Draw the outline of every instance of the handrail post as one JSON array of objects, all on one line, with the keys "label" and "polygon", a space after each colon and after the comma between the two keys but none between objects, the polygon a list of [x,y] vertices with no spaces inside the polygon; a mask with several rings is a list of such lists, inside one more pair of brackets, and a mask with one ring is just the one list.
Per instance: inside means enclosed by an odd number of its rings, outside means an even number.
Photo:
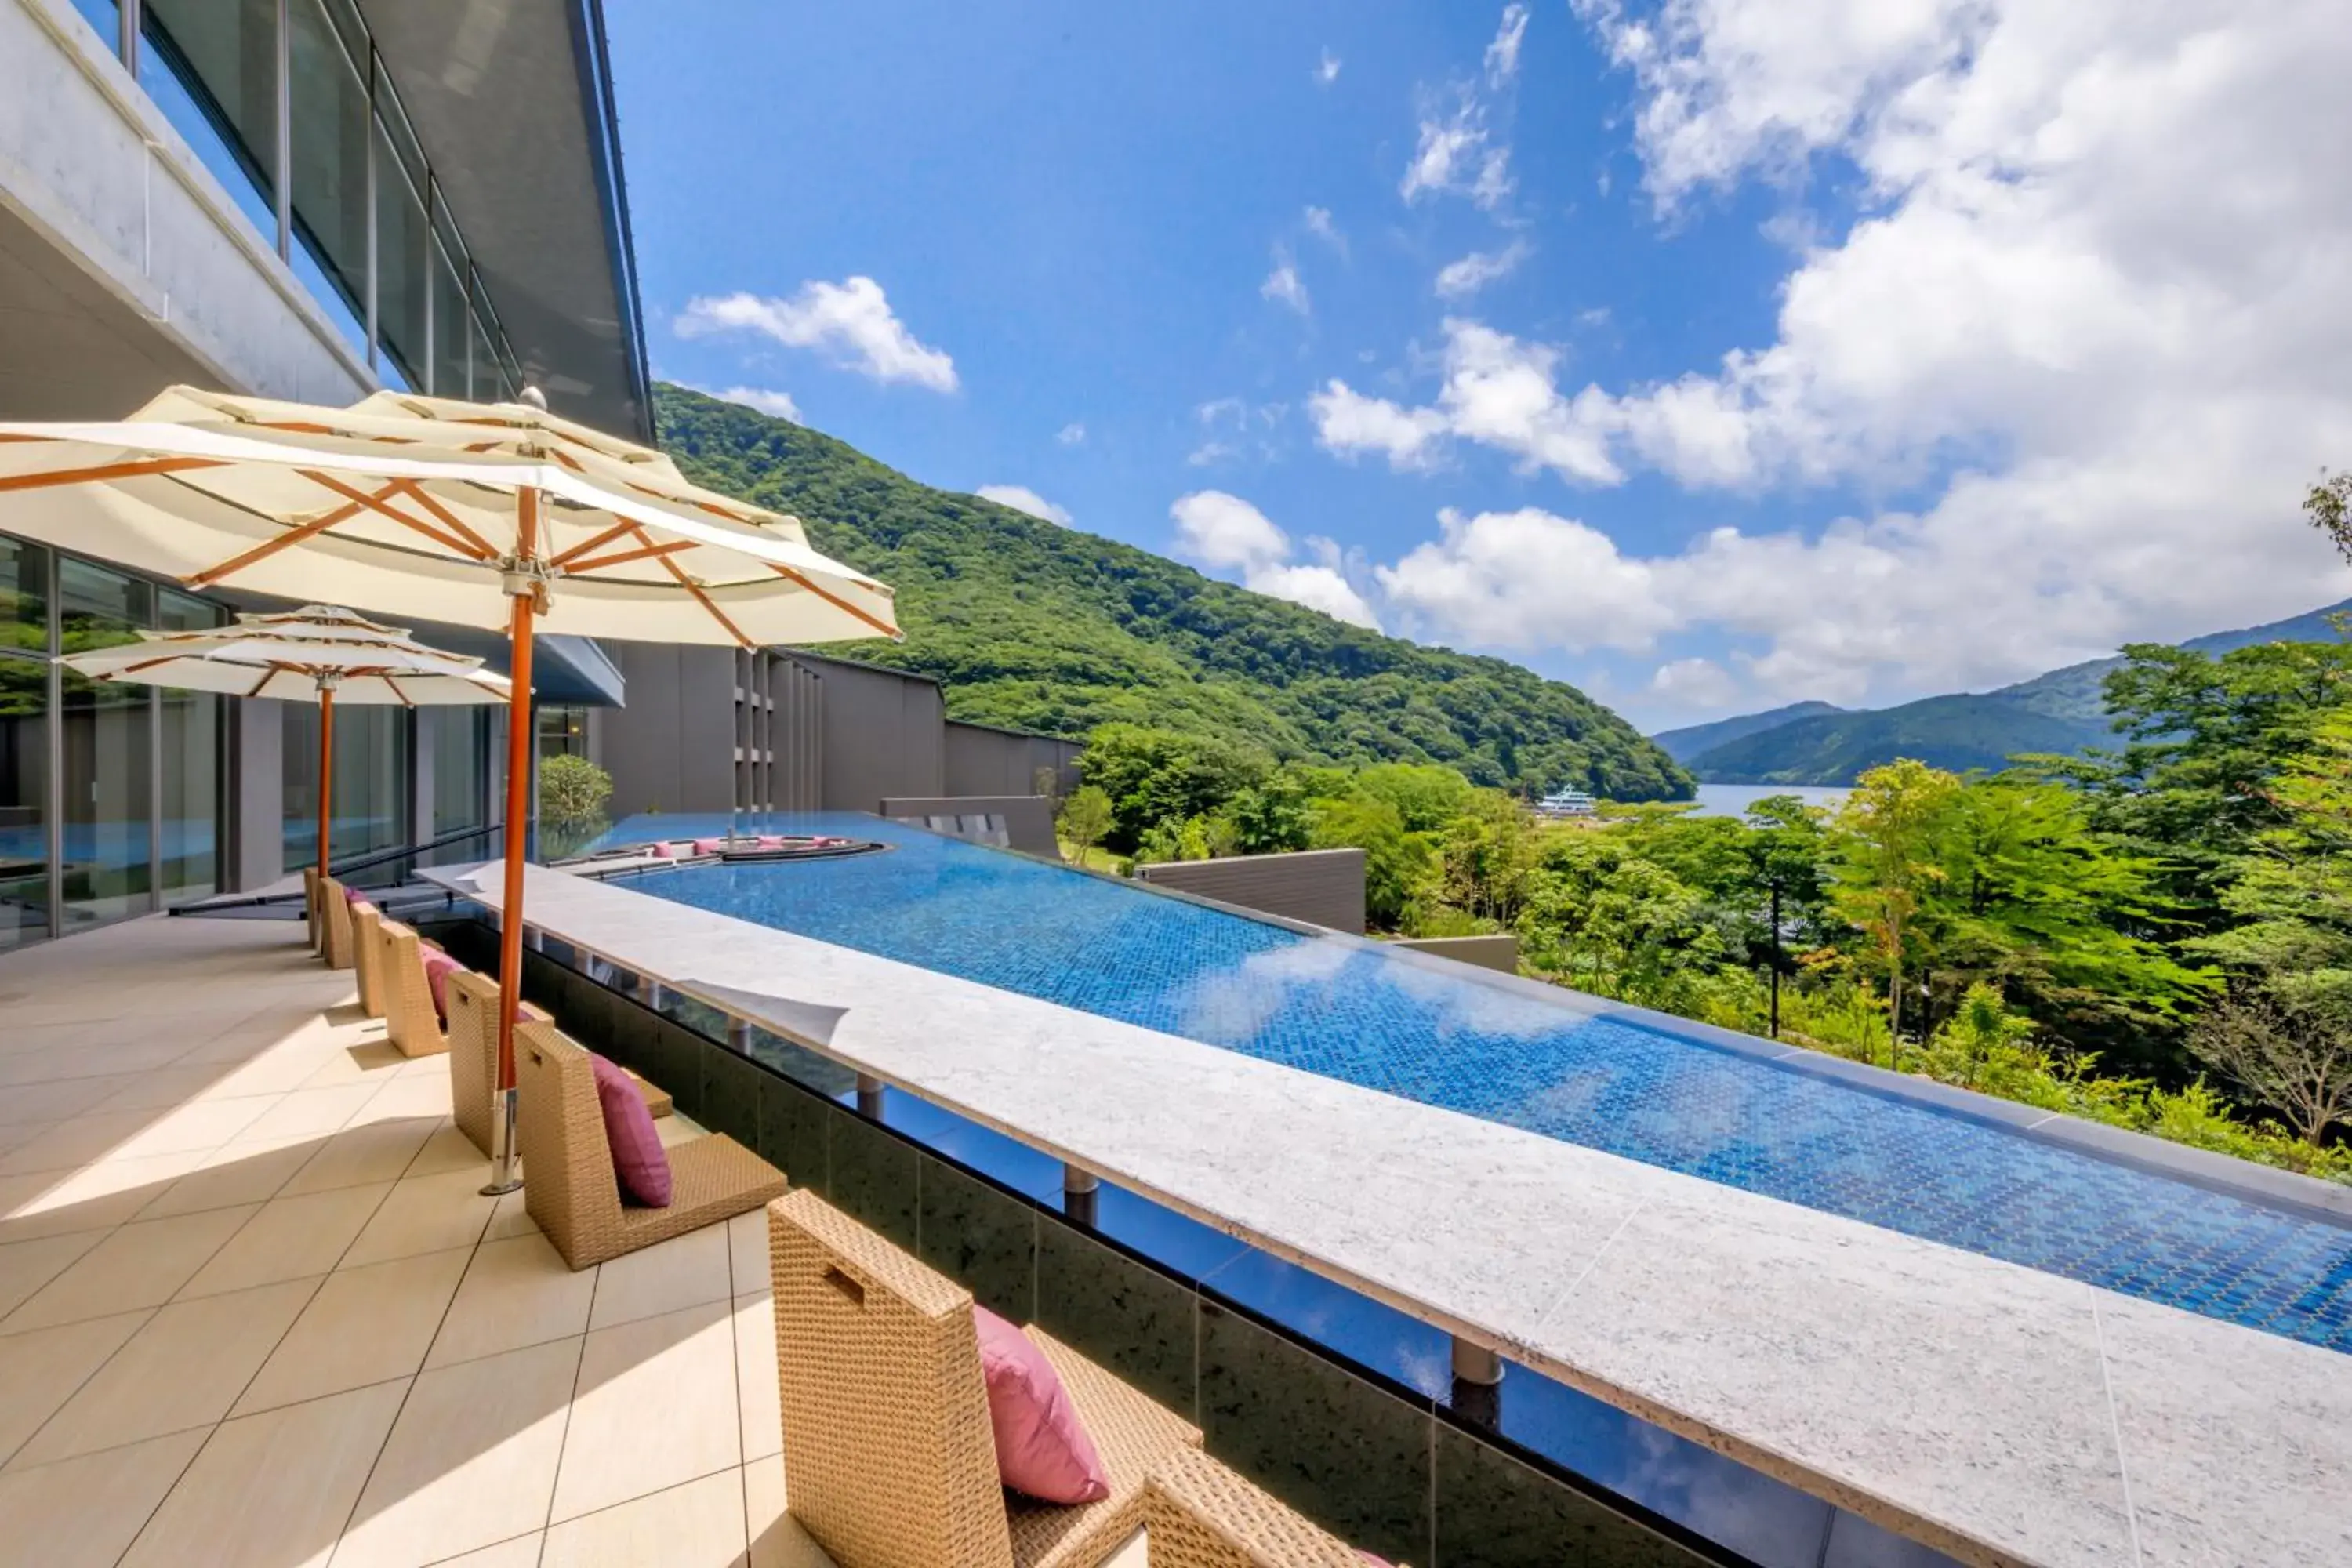
[{"label": "handrail post", "polygon": [[1455,1335],[1452,1340],[1452,1409],[1463,1419],[1490,1427],[1499,1426],[1501,1394],[1506,1364],[1496,1352]]},{"label": "handrail post", "polygon": [[1076,1223],[1091,1227],[1096,1226],[1098,1207],[1099,1179],[1092,1173],[1065,1161],[1063,1167],[1063,1209],[1066,1216]]}]

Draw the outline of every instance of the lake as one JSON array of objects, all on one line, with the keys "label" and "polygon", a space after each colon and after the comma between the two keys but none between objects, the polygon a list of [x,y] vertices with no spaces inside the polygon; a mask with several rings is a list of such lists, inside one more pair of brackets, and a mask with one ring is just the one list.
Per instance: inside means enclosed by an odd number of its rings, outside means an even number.
[{"label": "lake", "polygon": [[1794,795],[1813,805],[1835,810],[1852,791],[1843,786],[1715,784],[1702,784],[1696,787],[1697,809],[1692,816],[1744,816],[1751,802],[1772,795]]}]

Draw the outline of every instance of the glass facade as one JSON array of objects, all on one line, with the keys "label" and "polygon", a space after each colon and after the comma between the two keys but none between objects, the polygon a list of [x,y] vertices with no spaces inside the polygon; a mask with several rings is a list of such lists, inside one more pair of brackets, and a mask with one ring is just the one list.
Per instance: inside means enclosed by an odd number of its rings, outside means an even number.
[{"label": "glass facade", "polygon": [[493,717],[503,721],[504,708],[440,707],[420,711],[419,723],[429,730],[433,778],[431,837],[483,826],[489,820],[488,797]]},{"label": "glass facade", "polygon": [[218,890],[222,811],[224,796],[223,703],[210,695],[89,680],[58,663],[58,657],[130,642],[143,629],[184,630],[222,624],[227,614],[217,605],[108,567],[0,535],[0,951]]},{"label": "glass facade", "polygon": [[[342,707],[335,710],[330,858],[336,861],[409,843],[409,714],[407,710],[388,706]],[[317,862],[319,709],[305,702],[283,706],[284,868],[290,871]]]},{"label": "glass facade", "polygon": [[110,44],[132,49],[138,81],[265,240],[279,252],[355,352],[366,357],[386,385],[457,398],[511,397],[523,381],[515,354],[352,0],[146,0],[135,10],[137,42],[125,46],[121,9],[104,0],[78,0],[78,7]]}]

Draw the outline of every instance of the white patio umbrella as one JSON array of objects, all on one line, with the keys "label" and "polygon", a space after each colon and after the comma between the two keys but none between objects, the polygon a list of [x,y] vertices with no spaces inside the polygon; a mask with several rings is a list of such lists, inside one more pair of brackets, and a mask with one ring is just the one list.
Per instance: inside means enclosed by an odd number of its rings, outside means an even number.
[{"label": "white patio umbrella", "polygon": [[240,615],[234,626],[173,632],[140,632],[140,641],[68,657],[61,662],[89,678],[261,699],[314,702],[320,708],[318,877],[329,875],[333,714],[337,703],[415,707],[507,702],[511,689],[508,678],[483,668],[481,659],[436,649],[415,640],[405,628],[379,625],[341,607],[313,605],[288,613]]},{"label": "white patio umbrella", "polygon": [[[666,456],[554,416],[536,403],[481,405],[385,392],[342,409],[173,388],[120,424],[0,424],[0,530],[173,577],[194,588],[227,584],[299,601],[332,601],[376,613],[509,631],[514,687],[529,691],[535,620],[547,615],[566,633],[608,638],[752,647],[898,635],[890,588],[811,549],[799,521],[691,485]],[[506,1130],[495,1187],[512,1190],[513,1028],[520,1005],[523,849],[531,737],[528,702],[510,703],[499,1065]]]}]

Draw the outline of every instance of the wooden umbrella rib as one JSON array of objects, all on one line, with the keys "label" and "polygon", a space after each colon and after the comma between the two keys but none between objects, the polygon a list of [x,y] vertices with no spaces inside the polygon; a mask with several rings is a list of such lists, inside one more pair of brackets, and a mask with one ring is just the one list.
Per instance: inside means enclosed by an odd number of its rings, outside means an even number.
[{"label": "wooden umbrella rib", "polygon": [[381,678],[388,688],[402,702],[405,708],[413,710],[418,705],[400,689],[397,678],[387,671],[381,674]]},{"label": "wooden umbrella rib", "polygon": [[187,457],[132,460],[78,468],[0,478],[0,492],[11,492],[82,483],[110,482],[116,479],[226,466],[226,459]]},{"label": "wooden umbrella rib", "polygon": [[482,552],[482,559],[494,559],[498,552],[488,542],[425,491],[418,480],[404,479],[398,482],[397,489],[407,495],[451,531],[468,542]]},{"label": "wooden umbrella rib", "polygon": [[[695,583],[667,555],[656,557],[664,568],[696,599],[698,603],[746,649],[756,648],[758,645],[750,638],[721,611],[698,584]],[[633,531],[641,541],[650,543],[642,527]]]},{"label": "wooden umbrella rib", "polygon": [[558,568],[568,567],[572,562],[617,539],[632,533],[639,526],[632,521],[624,521],[601,531],[586,541],[551,558],[548,563]]},{"label": "wooden umbrella rib", "polygon": [[[299,469],[299,474],[354,501],[366,510],[373,511],[437,542],[465,557],[478,562],[495,559],[496,553],[486,545],[477,545],[444,532],[390,506],[385,500],[361,491],[320,470]],[[388,489],[396,492],[404,481],[394,481]]]},{"label": "wooden umbrella rib", "polygon": [[322,532],[364,510],[355,503],[285,531],[226,561],[180,579],[183,585],[194,588],[214,584],[287,548]]},{"label": "wooden umbrella rib", "polygon": [[803,574],[794,569],[769,562],[772,570],[799,584],[803,587],[835,607],[871,626],[880,635],[896,638],[899,635],[894,628],[872,616],[847,601],[820,586]]},{"label": "wooden umbrella rib", "polygon": [[580,574],[638,560],[667,556],[698,547],[699,541],[682,540],[661,544],[649,544],[638,549],[570,563],[567,569],[572,574]]}]

